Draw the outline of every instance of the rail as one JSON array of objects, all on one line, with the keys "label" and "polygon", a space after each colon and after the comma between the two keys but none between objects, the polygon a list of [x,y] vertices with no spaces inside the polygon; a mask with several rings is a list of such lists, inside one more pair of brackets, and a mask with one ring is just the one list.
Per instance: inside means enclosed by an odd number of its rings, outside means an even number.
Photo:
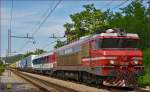
[{"label": "rail", "polygon": [[14,69],[11,69],[12,73],[13,71],[14,73],[22,78],[23,78],[39,88],[47,92],[86,92],[84,91],[89,92],[109,92],[106,90],[100,89],[92,87],[90,87],[85,85],[69,82],[71,81],[65,81],[49,77],[36,74],[33,74],[24,72],[18,71]]}]

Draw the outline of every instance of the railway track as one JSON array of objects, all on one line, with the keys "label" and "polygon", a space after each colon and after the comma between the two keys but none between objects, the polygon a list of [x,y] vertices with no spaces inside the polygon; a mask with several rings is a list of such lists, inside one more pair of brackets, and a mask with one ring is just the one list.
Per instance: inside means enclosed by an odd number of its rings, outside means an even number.
[{"label": "railway track", "polygon": [[97,92],[108,92],[110,91],[94,88],[95,87],[90,87],[88,86],[75,83],[69,82],[70,81],[65,81],[57,79],[44,76],[40,75],[34,74],[23,72],[18,71],[14,70],[11,69],[11,71],[15,73],[15,74],[28,81],[42,90],[46,91],[47,92],[94,92],[92,91]]},{"label": "railway track", "polygon": [[77,91],[67,88],[66,88],[62,86],[51,83],[39,78],[31,76],[28,75],[19,71],[13,70],[11,70],[12,72],[24,79],[28,81],[32,84],[36,86],[42,90],[46,92],[75,92]]},{"label": "railway track", "polygon": [[[81,83],[83,84],[73,81],[67,81],[56,79],[53,80],[60,80],[55,82],[57,83],[54,82],[54,81],[53,82],[47,78],[50,78],[47,76],[34,74],[22,72],[14,70],[10,70],[13,72],[17,75],[23,78],[28,81],[34,85],[47,92],[86,92],[84,91],[89,92],[127,92],[125,91],[130,92],[150,92],[150,91],[139,89],[123,88],[112,87],[104,86],[99,87],[99,88],[93,85],[88,85]],[[65,84],[70,84],[70,86],[69,86]],[[61,84],[64,83],[63,85]]]}]

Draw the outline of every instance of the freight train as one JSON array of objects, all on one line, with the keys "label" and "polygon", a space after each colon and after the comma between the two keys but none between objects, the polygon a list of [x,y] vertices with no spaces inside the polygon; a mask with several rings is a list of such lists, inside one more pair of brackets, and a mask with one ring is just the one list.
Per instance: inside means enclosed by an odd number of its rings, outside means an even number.
[{"label": "freight train", "polygon": [[[137,34],[127,33],[122,31],[118,29],[109,29],[104,32],[99,34],[92,35],[84,37],[77,41],[75,41],[69,44],[54,50],[48,53],[46,53],[39,55],[33,57],[35,58],[29,59],[27,60],[28,57],[18,62],[17,63],[16,68],[22,70],[35,72],[39,73],[48,74],[52,76],[61,78],[66,79],[70,79],[75,80],[86,83],[93,83],[97,85],[105,85],[121,87],[133,87],[137,86],[137,77],[143,75],[144,67],[143,68],[142,55],[142,51],[138,48],[139,40],[140,40],[138,35]],[[34,56],[29,56],[32,57]]]}]

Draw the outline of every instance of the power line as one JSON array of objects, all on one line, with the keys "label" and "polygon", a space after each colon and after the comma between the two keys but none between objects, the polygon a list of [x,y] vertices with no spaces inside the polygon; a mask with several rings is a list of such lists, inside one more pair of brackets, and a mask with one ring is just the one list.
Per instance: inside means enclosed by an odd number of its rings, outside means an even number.
[{"label": "power line", "polygon": [[113,8],[111,9],[115,9],[118,8],[128,2],[130,0],[125,0],[125,1],[121,3]]},{"label": "power line", "polygon": [[[54,3],[54,1],[53,1],[50,6],[51,7],[48,7],[46,11],[45,11],[41,17],[39,22],[35,25],[34,26],[34,27],[33,26],[31,33],[33,31],[35,30],[33,29],[37,27],[36,26],[41,24],[42,20],[43,17],[46,16],[47,12],[51,9]],[[24,49],[26,45],[27,45],[32,41],[29,40],[25,42],[23,46],[18,50],[20,50]],[[33,37],[34,33],[34,32],[33,32],[32,37],[34,39]]]},{"label": "power line", "polygon": [[[40,29],[44,23],[45,23],[49,16],[51,16],[51,15],[55,10],[59,4],[60,4],[62,0],[59,0],[56,4],[50,11],[46,17],[44,18],[42,22],[41,21],[37,29],[32,33],[32,37],[34,38],[34,36]],[[23,48],[30,42],[31,41],[27,41],[24,47]],[[50,8],[49,7],[49,9],[50,9]],[[48,9],[47,8],[47,10],[48,10]],[[44,14],[45,14],[45,13],[44,12]]]},{"label": "power line", "polygon": [[10,24],[8,32],[8,56],[11,56],[11,36],[12,24],[13,12],[13,0],[12,0],[11,5],[10,18]]},{"label": "power line", "polygon": [[20,51],[23,50],[26,46],[28,44],[32,41],[28,40],[16,51]]},{"label": "power line", "polygon": [[55,34],[51,34],[53,35],[48,38],[52,38],[55,39],[66,38],[63,36],[64,37],[60,36],[55,36]]},{"label": "power line", "polygon": [[1,28],[1,2],[3,1],[0,0],[0,60],[2,60],[2,45],[1,47],[2,43],[1,41],[2,41]]},{"label": "power line", "polygon": [[34,36],[39,30],[46,21],[47,20],[50,15],[51,17],[51,15],[55,10],[59,4],[60,4],[62,0],[59,0],[57,3],[51,10],[41,23],[39,25],[37,29],[33,32],[32,36]]},{"label": "power line", "polygon": [[31,32],[34,31],[35,28],[39,25],[40,25],[41,22],[43,17],[45,17],[48,12],[52,7],[55,1],[56,0],[53,0],[49,7],[47,9],[43,14],[40,19],[37,23],[38,24],[35,24],[31,31]]},{"label": "power line", "polygon": [[112,4],[113,0],[109,2],[108,3],[101,7],[101,10],[106,7]]},{"label": "power line", "polygon": [[54,41],[45,45],[45,46],[42,47],[44,48],[48,48],[49,45],[53,44],[59,40],[55,40],[57,41]]}]

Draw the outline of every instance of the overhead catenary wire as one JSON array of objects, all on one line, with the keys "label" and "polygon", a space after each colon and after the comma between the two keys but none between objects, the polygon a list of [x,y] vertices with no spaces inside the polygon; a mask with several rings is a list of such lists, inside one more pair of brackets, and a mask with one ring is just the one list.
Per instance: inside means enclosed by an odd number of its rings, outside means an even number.
[{"label": "overhead catenary wire", "polygon": [[49,46],[49,45],[53,44],[59,40],[56,40],[52,42],[47,44],[44,46],[42,47],[44,48],[48,48]]},{"label": "overhead catenary wire", "polygon": [[[62,0],[58,1],[57,3],[53,8],[52,10],[51,8],[51,10],[48,14],[43,20],[43,21],[40,22],[38,27],[36,28],[32,34],[33,38],[40,29],[46,21],[48,18],[53,12],[61,2]],[[115,9],[123,5],[128,1],[130,0],[127,0],[121,3],[112,9]],[[112,1],[111,0],[111,2],[112,2]],[[109,3],[108,2],[108,4],[109,4]]]},{"label": "overhead catenary wire", "polygon": [[39,25],[32,34],[33,37],[40,29],[46,21],[51,15],[55,10],[59,4],[60,4],[62,0],[59,0],[56,4],[50,11],[48,14]]},{"label": "overhead catenary wire", "polygon": [[101,7],[101,10],[106,7],[112,4],[113,1],[114,3],[114,0],[110,0],[108,3]]},{"label": "overhead catenary wire", "polygon": [[28,44],[32,41],[28,40],[16,51],[22,51],[26,46]]},{"label": "overhead catenary wire", "polygon": [[[126,1],[122,2],[118,5],[112,8],[112,9],[116,9],[128,2],[130,0],[124,0]],[[132,1],[133,0],[131,0],[131,1]]]},{"label": "overhead catenary wire", "polygon": [[[111,9],[115,9],[118,8],[128,2],[130,0],[124,0],[126,1],[122,2],[118,5]],[[106,8],[104,7],[107,6],[113,3],[115,1],[112,0],[111,1],[104,5],[102,8]],[[54,41],[54,42],[48,44],[44,46],[43,47],[43,48],[47,48],[50,44],[57,42],[58,41]]]},{"label": "overhead catenary wire", "polygon": [[42,48],[47,48],[49,45],[54,43],[63,38],[66,38],[64,37],[56,37],[54,34],[58,33],[56,32],[52,34],[53,35],[48,38],[52,38],[57,40],[51,43],[49,43],[47,44],[42,46]]},{"label": "overhead catenary wire", "polygon": [[35,32],[35,28],[39,25],[41,24],[39,23],[41,23],[43,19],[52,8],[55,1],[56,0],[53,0],[51,4],[49,5],[51,6],[48,6],[47,10],[43,13],[40,19],[33,27],[31,31],[31,34],[34,30]]},{"label": "overhead catenary wire", "polygon": [[[44,16],[47,12],[50,11],[47,16],[45,16],[45,18],[38,23],[39,26],[34,30],[34,32],[32,33],[32,37],[34,37],[35,35],[40,29],[44,23],[46,22],[46,20],[48,19],[48,17],[50,17],[52,13],[54,12],[57,7],[61,3],[62,0],[60,0],[56,3],[56,5],[52,8],[52,5],[50,6],[51,8],[48,8],[45,13],[42,15],[43,18]],[[30,43],[30,41],[25,42],[25,45],[22,47],[20,48],[20,51],[21,49],[25,48],[26,45]],[[52,4],[55,3],[53,2]],[[51,10],[48,9],[51,9]],[[51,8],[52,8],[52,9]]]},{"label": "overhead catenary wire", "polygon": [[[54,3],[54,1],[52,1],[52,3],[50,5],[42,15],[40,19],[33,27],[31,31],[31,34],[33,30],[34,32],[34,30],[41,22],[43,18],[44,17],[45,17],[49,10],[53,8],[52,7]],[[27,45],[31,42],[29,38],[23,45],[23,47],[22,45],[19,49],[19,51],[25,48],[26,46]],[[29,32],[29,34],[30,34],[30,33]]]},{"label": "overhead catenary wire", "polygon": [[59,4],[60,4],[62,0],[59,0],[56,4],[50,11],[48,14],[39,25],[37,28],[37,30],[36,28],[32,35],[33,38],[40,29],[46,21],[51,15],[55,10]]}]

